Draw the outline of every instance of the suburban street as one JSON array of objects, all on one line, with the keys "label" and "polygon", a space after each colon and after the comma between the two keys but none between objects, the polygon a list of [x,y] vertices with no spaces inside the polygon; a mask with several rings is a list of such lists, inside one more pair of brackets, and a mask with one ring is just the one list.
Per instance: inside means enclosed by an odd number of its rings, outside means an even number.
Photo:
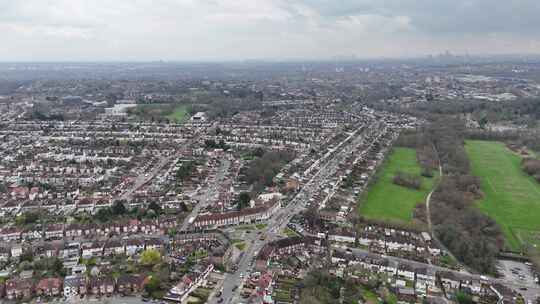
[{"label": "suburban street", "polygon": [[185,231],[189,228],[190,220],[196,217],[202,208],[206,207],[210,203],[212,202],[217,194],[218,187],[223,180],[230,166],[230,161],[226,159],[223,159],[215,177],[210,181],[205,193],[197,197],[198,202],[193,209],[188,217],[187,216],[179,230],[180,231]]},{"label": "suburban street", "polygon": [[150,172],[142,173],[137,177],[132,186],[131,186],[119,196],[119,200],[129,200],[134,193],[141,187],[153,179],[156,174],[157,174],[168,164],[177,156],[175,155],[171,155],[166,157],[161,155],[158,163],[154,166]]},{"label": "suburban street", "polygon": [[[363,249],[347,247],[348,246],[333,246],[335,250],[343,253],[350,252],[359,259],[368,256],[376,256],[380,258],[384,258],[390,261],[410,266],[413,268],[426,268],[435,272],[440,271],[455,273],[457,275],[461,275],[465,274],[478,280],[487,280],[491,282],[511,287],[523,294],[526,300],[535,300],[540,294],[540,286],[537,285],[531,277],[526,280],[519,280],[514,277],[507,276],[503,278],[496,278],[480,275],[465,273],[462,271],[456,271],[451,269],[401,258],[385,255],[376,254]],[[528,290],[519,290],[525,288]]]},{"label": "suburban street", "polygon": [[[357,134],[361,130],[357,130],[353,132],[330,152],[336,155],[325,154],[321,159],[318,170],[301,189],[286,206],[277,211],[268,221],[268,225],[262,230],[261,235],[265,236],[265,240],[260,240],[257,234],[251,233],[245,241],[247,246],[238,265],[238,270],[233,273],[227,273],[224,280],[222,297],[225,303],[241,303],[240,297],[241,283],[249,270],[251,270],[254,260],[259,252],[265,245],[282,237],[281,233],[286,227],[292,217],[304,210],[317,190],[334,176],[341,161],[358,146],[363,143],[363,136]],[[217,299],[212,299],[210,303],[217,303]],[[231,290],[236,286],[238,286],[235,291]]]}]

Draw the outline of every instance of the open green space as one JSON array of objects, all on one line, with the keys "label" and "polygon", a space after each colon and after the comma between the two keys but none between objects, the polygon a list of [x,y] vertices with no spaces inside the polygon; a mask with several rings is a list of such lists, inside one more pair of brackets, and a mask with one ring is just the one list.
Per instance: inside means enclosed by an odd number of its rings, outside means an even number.
[{"label": "open green space", "polygon": [[243,251],[244,251],[246,247],[246,243],[242,242],[238,243],[235,243],[234,245],[238,250]]},{"label": "open green space", "polygon": [[286,235],[288,237],[295,237],[299,236],[296,232],[291,229],[287,227],[283,230],[282,234]]},{"label": "open green space", "polygon": [[127,111],[130,115],[138,117],[139,119],[148,120],[155,120],[157,121],[167,119],[170,121],[177,123],[183,123],[189,119],[189,109],[187,105],[179,104],[141,104],[134,108]]},{"label": "open green space", "polygon": [[416,150],[408,148],[395,148],[390,154],[380,170],[377,174],[377,179],[374,185],[369,188],[367,194],[360,200],[360,215],[370,219],[386,220],[410,223],[412,219],[414,209],[420,203],[424,203],[427,196],[433,187],[437,177],[431,178],[422,177],[422,184],[419,190],[411,189],[394,184],[393,179],[397,171],[420,176],[421,172],[421,168],[416,159]]},{"label": "open green space", "polygon": [[529,242],[538,244],[538,236],[540,229],[540,185],[531,177],[521,170],[521,157],[509,150],[503,143],[484,141],[466,141],[466,149],[471,162],[472,174],[481,178],[481,187],[485,197],[477,202],[477,207],[494,219],[501,227],[505,235],[508,246],[513,250],[519,251],[524,243]]},{"label": "open green space", "polygon": [[168,119],[173,121],[177,123],[181,123],[185,122],[189,118],[188,109],[186,105],[177,105],[170,114],[166,116]]}]

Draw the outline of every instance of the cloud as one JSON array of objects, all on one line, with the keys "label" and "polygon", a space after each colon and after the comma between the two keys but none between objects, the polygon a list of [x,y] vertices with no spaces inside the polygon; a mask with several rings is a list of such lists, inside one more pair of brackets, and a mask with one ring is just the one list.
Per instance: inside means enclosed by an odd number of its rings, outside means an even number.
[{"label": "cloud", "polygon": [[539,52],[540,22],[540,1],[526,0],[508,0],[502,1],[482,0],[174,0],[0,0],[0,29],[5,47],[0,48],[0,60],[153,60],[157,59],[188,60],[262,58],[317,58],[344,55],[355,55],[363,57],[386,56],[411,56],[450,50],[460,52],[482,53],[503,52]]},{"label": "cloud", "polygon": [[397,16],[410,16],[411,23],[415,28],[427,33],[474,33],[497,32],[520,34],[524,32],[537,34],[540,23],[538,16],[540,12],[540,1],[534,0],[507,0],[503,1],[483,0],[357,0],[337,0],[333,1],[319,0],[291,0],[288,8],[294,11],[296,7],[308,7],[316,12],[322,17],[330,19],[337,19],[348,16],[363,15],[376,15],[388,17]]}]

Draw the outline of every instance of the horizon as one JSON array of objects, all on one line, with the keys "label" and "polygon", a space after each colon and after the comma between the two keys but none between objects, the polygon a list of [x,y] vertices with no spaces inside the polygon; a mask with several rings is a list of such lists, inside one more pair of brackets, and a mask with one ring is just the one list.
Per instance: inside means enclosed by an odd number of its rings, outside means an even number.
[{"label": "horizon", "polygon": [[510,60],[527,59],[540,59],[540,53],[512,53],[490,54],[465,54],[449,52],[449,58],[446,53],[431,54],[427,54],[415,56],[377,57],[349,57],[343,56],[315,58],[305,58],[301,57],[295,58],[260,58],[216,59],[151,59],[129,60],[115,59],[59,60],[0,60],[0,64],[99,64],[142,64],[147,63],[160,64],[225,64],[234,63],[238,64],[261,63],[269,63],[273,64],[286,63],[350,63],[373,62],[395,62],[416,61],[440,59],[442,60],[449,59],[461,59],[465,58],[475,60],[497,60],[506,59]]}]

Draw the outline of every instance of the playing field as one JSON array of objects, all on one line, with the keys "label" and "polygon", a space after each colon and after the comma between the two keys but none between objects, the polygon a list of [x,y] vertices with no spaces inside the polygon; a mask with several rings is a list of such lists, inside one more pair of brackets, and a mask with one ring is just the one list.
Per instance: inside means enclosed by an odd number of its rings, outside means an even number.
[{"label": "playing field", "polygon": [[408,222],[412,221],[413,211],[418,203],[424,203],[426,197],[434,185],[435,178],[422,178],[422,186],[420,190],[409,189],[401,186],[395,185],[392,181],[397,170],[416,175],[420,175],[421,169],[416,160],[416,150],[407,148],[395,148],[379,172],[377,181],[369,190],[366,196],[361,200],[360,213],[362,216],[373,219],[377,219]]},{"label": "playing field", "polygon": [[188,106],[180,104],[141,104],[134,108],[129,110],[129,114],[143,120],[148,120],[152,119],[158,121],[165,119],[167,119],[172,122],[179,123],[183,123],[189,119]]},{"label": "playing field", "polygon": [[499,223],[505,234],[508,246],[514,250],[519,250],[521,242],[532,241],[531,236],[537,235],[540,230],[540,186],[535,180],[524,173],[520,166],[521,158],[508,149],[503,143],[483,141],[466,141],[466,147],[471,163],[473,175],[481,177],[482,181],[481,188],[485,195],[483,199],[477,202],[479,208]]},{"label": "playing field", "polygon": [[183,105],[179,105],[174,108],[172,113],[166,116],[169,119],[177,123],[181,123],[185,122],[188,118],[187,106]]}]

